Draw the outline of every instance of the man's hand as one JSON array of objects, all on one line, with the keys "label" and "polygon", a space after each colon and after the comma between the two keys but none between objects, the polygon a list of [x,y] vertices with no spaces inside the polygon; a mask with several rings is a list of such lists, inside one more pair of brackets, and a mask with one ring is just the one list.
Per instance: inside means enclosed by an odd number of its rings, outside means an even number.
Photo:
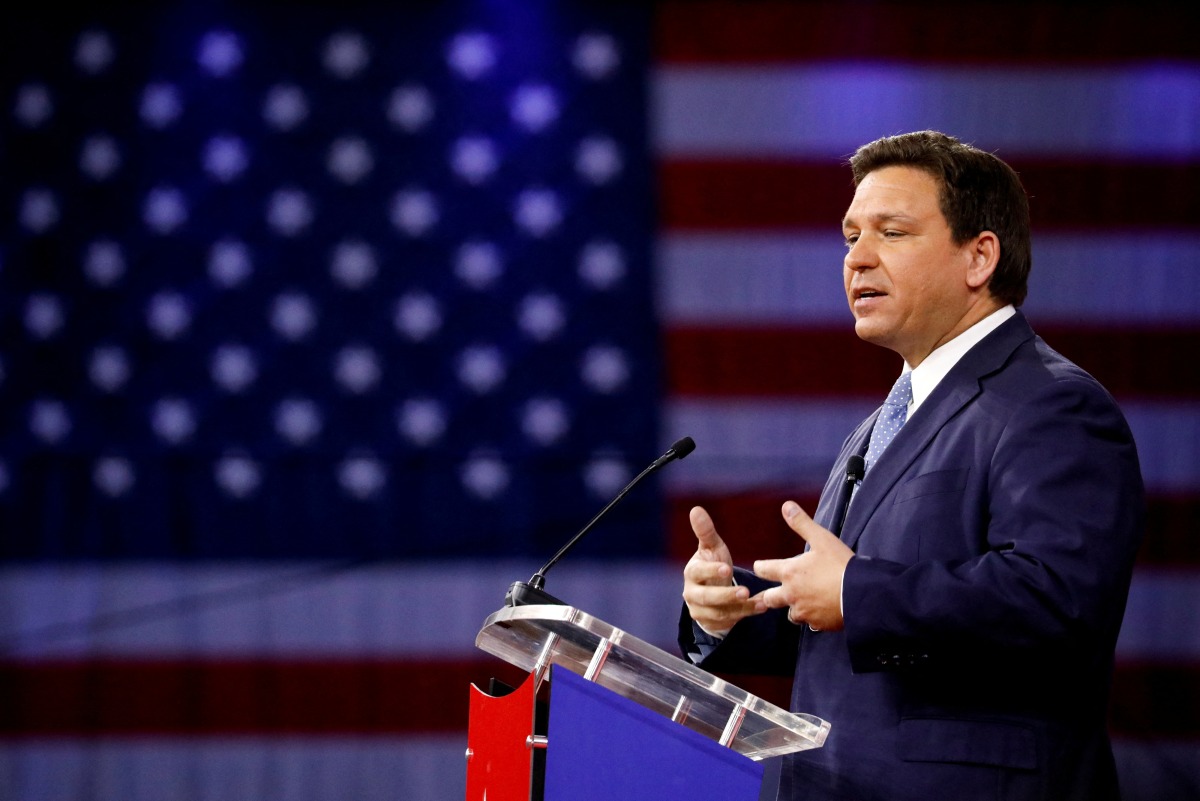
[{"label": "man's hand", "polygon": [[748,588],[732,585],[733,570],[732,559],[728,548],[717,533],[711,518],[703,508],[696,507],[691,510],[689,519],[698,541],[698,549],[685,566],[683,597],[692,619],[710,634],[723,635],[744,617],[765,611],[767,607],[760,601],[750,600]]},{"label": "man's hand", "polygon": [[770,608],[788,608],[788,619],[795,624],[807,623],[815,630],[840,630],[844,624],[841,609],[842,576],[854,552],[831,532],[816,524],[795,502],[789,501],[783,505],[783,515],[788,524],[809,546],[808,551],[787,559],[755,561],[754,572],[760,577],[781,583],[755,596]]}]

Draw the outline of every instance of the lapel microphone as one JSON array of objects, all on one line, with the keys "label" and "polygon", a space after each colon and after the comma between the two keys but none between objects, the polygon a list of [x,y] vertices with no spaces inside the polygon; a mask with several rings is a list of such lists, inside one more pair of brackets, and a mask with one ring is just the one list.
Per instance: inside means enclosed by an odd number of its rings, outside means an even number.
[{"label": "lapel microphone", "polygon": [[865,475],[865,461],[863,456],[855,454],[849,457],[846,464],[845,485],[846,498],[835,534],[840,537],[845,524],[849,508],[857,483],[862,480]]}]

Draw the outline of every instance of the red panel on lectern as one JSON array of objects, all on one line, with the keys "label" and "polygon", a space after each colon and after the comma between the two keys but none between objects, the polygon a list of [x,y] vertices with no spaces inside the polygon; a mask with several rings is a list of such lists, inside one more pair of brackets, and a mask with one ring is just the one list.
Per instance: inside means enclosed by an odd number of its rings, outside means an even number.
[{"label": "red panel on lectern", "polygon": [[516,691],[500,697],[488,695],[473,684],[470,689],[467,766],[466,801],[526,801],[530,800],[533,751],[526,741],[534,732],[536,681],[530,674]]}]

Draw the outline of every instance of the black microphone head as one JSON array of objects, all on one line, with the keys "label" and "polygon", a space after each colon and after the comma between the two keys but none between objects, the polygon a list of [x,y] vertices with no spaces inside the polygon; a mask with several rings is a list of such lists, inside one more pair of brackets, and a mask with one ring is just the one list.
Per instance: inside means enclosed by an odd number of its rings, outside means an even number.
[{"label": "black microphone head", "polygon": [[865,461],[862,456],[857,454],[849,457],[847,461],[846,474],[847,480],[852,480],[857,481],[862,479],[865,474]]},{"label": "black microphone head", "polygon": [[674,458],[678,459],[682,459],[695,450],[695,441],[690,437],[683,437],[674,443],[670,450],[674,454]]}]

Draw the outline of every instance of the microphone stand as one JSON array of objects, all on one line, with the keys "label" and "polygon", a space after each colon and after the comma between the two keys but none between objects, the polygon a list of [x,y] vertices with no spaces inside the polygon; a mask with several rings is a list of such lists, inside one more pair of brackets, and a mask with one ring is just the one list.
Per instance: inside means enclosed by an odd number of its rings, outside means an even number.
[{"label": "microphone stand", "polygon": [[695,444],[691,437],[684,437],[678,441],[666,452],[647,467],[630,482],[540,569],[534,573],[528,582],[514,582],[509,588],[505,597],[505,606],[510,607],[535,604],[567,605],[563,601],[544,591],[545,574],[564,556],[619,502],[639,483],[646,477],[672,461],[684,458],[694,450]]}]

